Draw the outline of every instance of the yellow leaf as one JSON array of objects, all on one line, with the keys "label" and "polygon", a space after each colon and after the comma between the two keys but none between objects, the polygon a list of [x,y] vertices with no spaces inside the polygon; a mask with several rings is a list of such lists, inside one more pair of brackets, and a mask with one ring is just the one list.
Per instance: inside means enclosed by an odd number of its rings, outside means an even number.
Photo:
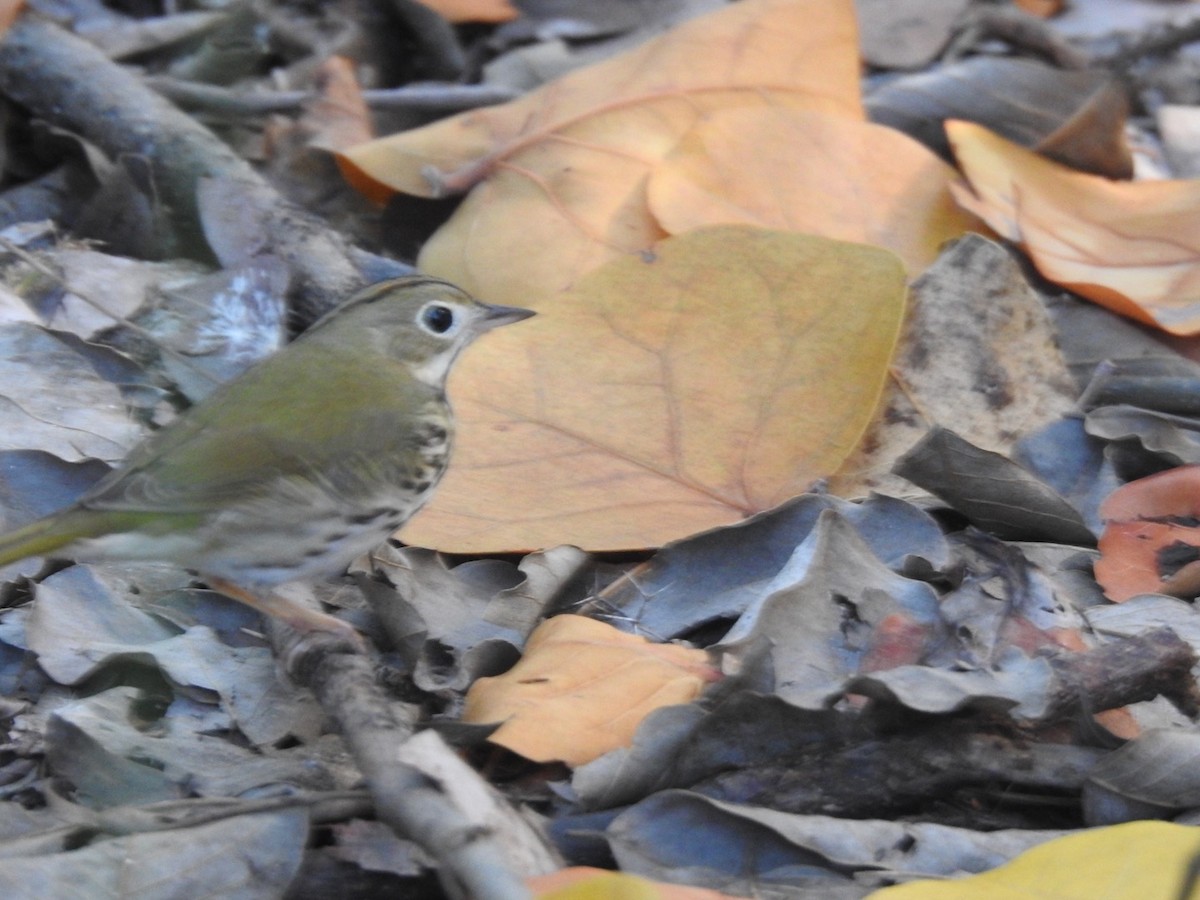
[{"label": "yellow leaf", "polygon": [[380,200],[395,190],[426,196],[475,188],[451,218],[424,246],[418,263],[423,270],[446,277],[494,302],[538,306],[542,298],[572,285],[579,276],[615,256],[645,251],[664,235],[646,207],[645,178],[696,122],[713,110],[735,106],[766,108],[785,104],[861,119],[855,20],[851,0],[746,0],[676,27],[663,36],[602,63],[576,71],[509,104],[473,112],[350,149],[341,159],[346,176],[359,188]]},{"label": "yellow leaf", "polygon": [[561,760],[570,765],[581,765],[613,749],[629,744],[638,725],[654,708],[691,702],[718,673],[708,665],[706,652],[669,644],[652,644],[645,639],[619,631],[606,624],[580,616],[562,615],[545,621],[530,635],[523,658],[505,675],[477,680],[468,691],[462,721],[475,723],[504,722],[488,740],[535,761]]},{"label": "yellow leaf", "polygon": [[853,119],[783,107],[772,109],[732,109],[716,111],[693,127],[651,175],[648,187],[650,209],[664,229],[672,234],[709,224],[740,223],[819,234],[826,237],[879,245],[899,254],[914,276],[933,262],[941,245],[971,229],[985,230],[981,222],[958,208],[948,190],[956,172],[922,145],[896,130]]},{"label": "yellow leaf", "polygon": [[581,866],[566,869],[529,879],[527,883],[537,900],[723,900],[730,896],[714,890],[697,887],[664,883],[634,875]]},{"label": "yellow leaf", "polygon": [[895,256],[877,248],[743,226],[719,226],[664,240],[649,256],[621,258],[589,275],[558,305],[517,328],[502,330],[466,353],[451,379],[450,393],[459,421],[454,460],[432,503],[399,533],[404,541],[454,552],[514,550],[569,543],[593,550],[651,547],[773,507],[838,469],[872,420],[901,324],[906,293],[902,266]]},{"label": "yellow leaf", "polygon": [[1022,245],[1043,276],[1119,313],[1179,335],[1200,333],[1200,229],[1196,222],[1200,207],[1200,180],[1125,183],[1069,170],[969,122],[946,122],[947,134],[970,186],[951,186],[959,203],[985,220],[999,234]]},{"label": "yellow leaf", "polygon": [[[1025,852],[1007,864],[980,875],[949,881],[916,881],[870,893],[869,900],[1060,900],[1097,900],[1101,898],[1137,898],[1141,900],[1176,900],[1188,866],[1200,851],[1200,830],[1194,827],[1155,821],[1142,821],[1100,828],[1049,841]],[[1195,889],[1188,896],[1200,897]]]}]

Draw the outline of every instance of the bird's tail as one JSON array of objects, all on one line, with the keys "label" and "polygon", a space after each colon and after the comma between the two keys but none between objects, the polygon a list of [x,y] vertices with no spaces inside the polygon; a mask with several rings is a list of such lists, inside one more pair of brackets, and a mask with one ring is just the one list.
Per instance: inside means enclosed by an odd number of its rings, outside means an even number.
[{"label": "bird's tail", "polygon": [[0,567],[28,557],[46,555],[66,545],[77,536],[70,528],[64,528],[63,516],[54,515],[40,519],[9,533],[0,535]]}]

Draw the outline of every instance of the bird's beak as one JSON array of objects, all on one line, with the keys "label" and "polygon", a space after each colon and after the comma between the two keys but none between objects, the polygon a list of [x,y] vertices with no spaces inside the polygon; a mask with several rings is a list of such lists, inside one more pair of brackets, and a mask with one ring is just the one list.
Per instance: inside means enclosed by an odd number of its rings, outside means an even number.
[{"label": "bird's beak", "polygon": [[523,320],[535,315],[534,311],[517,307],[487,304],[487,311],[482,320],[483,328],[487,330]]}]

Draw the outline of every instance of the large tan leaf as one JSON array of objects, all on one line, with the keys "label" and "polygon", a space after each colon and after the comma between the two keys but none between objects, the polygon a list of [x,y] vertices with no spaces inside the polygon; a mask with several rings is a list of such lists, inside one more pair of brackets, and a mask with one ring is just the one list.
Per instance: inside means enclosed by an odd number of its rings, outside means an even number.
[{"label": "large tan leaf", "polygon": [[585,278],[549,312],[493,335],[465,354],[449,386],[460,424],[454,460],[432,503],[399,534],[404,541],[456,552],[512,550],[568,543],[595,550],[653,546],[772,507],[838,469],[872,419],[901,323],[905,294],[903,267],[895,256],[877,248],[743,226],[720,226],[669,238],[644,257],[621,257]]},{"label": "large tan leaf", "polygon": [[468,691],[462,721],[472,723],[503,722],[488,740],[536,761],[560,760],[575,766],[591,761],[606,752],[630,744],[637,726],[650,712],[663,706],[692,702],[707,683],[720,678],[704,651],[671,644],[656,644],[593,619],[568,614],[548,619],[530,635],[523,658],[503,676],[479,678]]},{"label": "large tan leaf", "polygon": [[418,264],[425,270],[449,278],[494,301],[540,307],[543,296],[570,286],[582,274],[619,254],[645,251],[664,235],[646,208],[644,183],[647,175],[697,121],[716,109],[738,106],[766,107],[787,105],[861,119],[855,21],[850,0],[746,0],[676,27],[663,36],[608,61],[576,71],[509,104],[466,114],[351,149],[342,159],[347,176],[359,187],[379,198],[398,190],[421,195],[475,188],[446,225],[424,247]]},{"label": "large tan leaf", "polygon": [[1117,312],[1176,334],[1195,334],[1200,332],[1200,180],[1123,183],[1072,171],[1005,140],[978,125],[957,120],[946,124],[948,136],[970,186],[952,186],[957,202],[984,219],[999,234],[1022,245],[1043,276]]},{"label": "large tan leaf", "polygon": [[715,111],[690,130],[651,175],[647,190],[651,211],[665,230],[673,234],[709,224],[742,223],[806,232],[886,247],[899,255],[914,275],[932,263],[941,244],[972,229],[983,230],[982,223],[956,206],[948,187],[957,174],[920,143],[892,129],[845,117],[835,117],[788,107],[767,109],[730,109]]}]

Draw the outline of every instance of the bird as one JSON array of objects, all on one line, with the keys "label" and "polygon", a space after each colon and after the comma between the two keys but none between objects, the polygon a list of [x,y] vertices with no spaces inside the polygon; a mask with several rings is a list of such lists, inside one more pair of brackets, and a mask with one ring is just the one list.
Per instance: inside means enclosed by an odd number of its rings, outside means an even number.
[{"label": "bird", "polygon": [[446,392],[447,377],[459,353],[484,332],[533,316],[532,310],[483,303],[448,281],[425,275],[410,275],[371,284],[316,322],[297,339],[221,387],[133,448],[125,459],[71,505],[0,537],[0,566],[33,556],[71,559],[76,562],[170,562],[196,572],[209,587],[304,632],[329,632],[359,642],[357,632],[347,623],[273,590],[284,583],[340,573],[357,557],[384,542],[427,502],[449,462],[455,422]]}]

